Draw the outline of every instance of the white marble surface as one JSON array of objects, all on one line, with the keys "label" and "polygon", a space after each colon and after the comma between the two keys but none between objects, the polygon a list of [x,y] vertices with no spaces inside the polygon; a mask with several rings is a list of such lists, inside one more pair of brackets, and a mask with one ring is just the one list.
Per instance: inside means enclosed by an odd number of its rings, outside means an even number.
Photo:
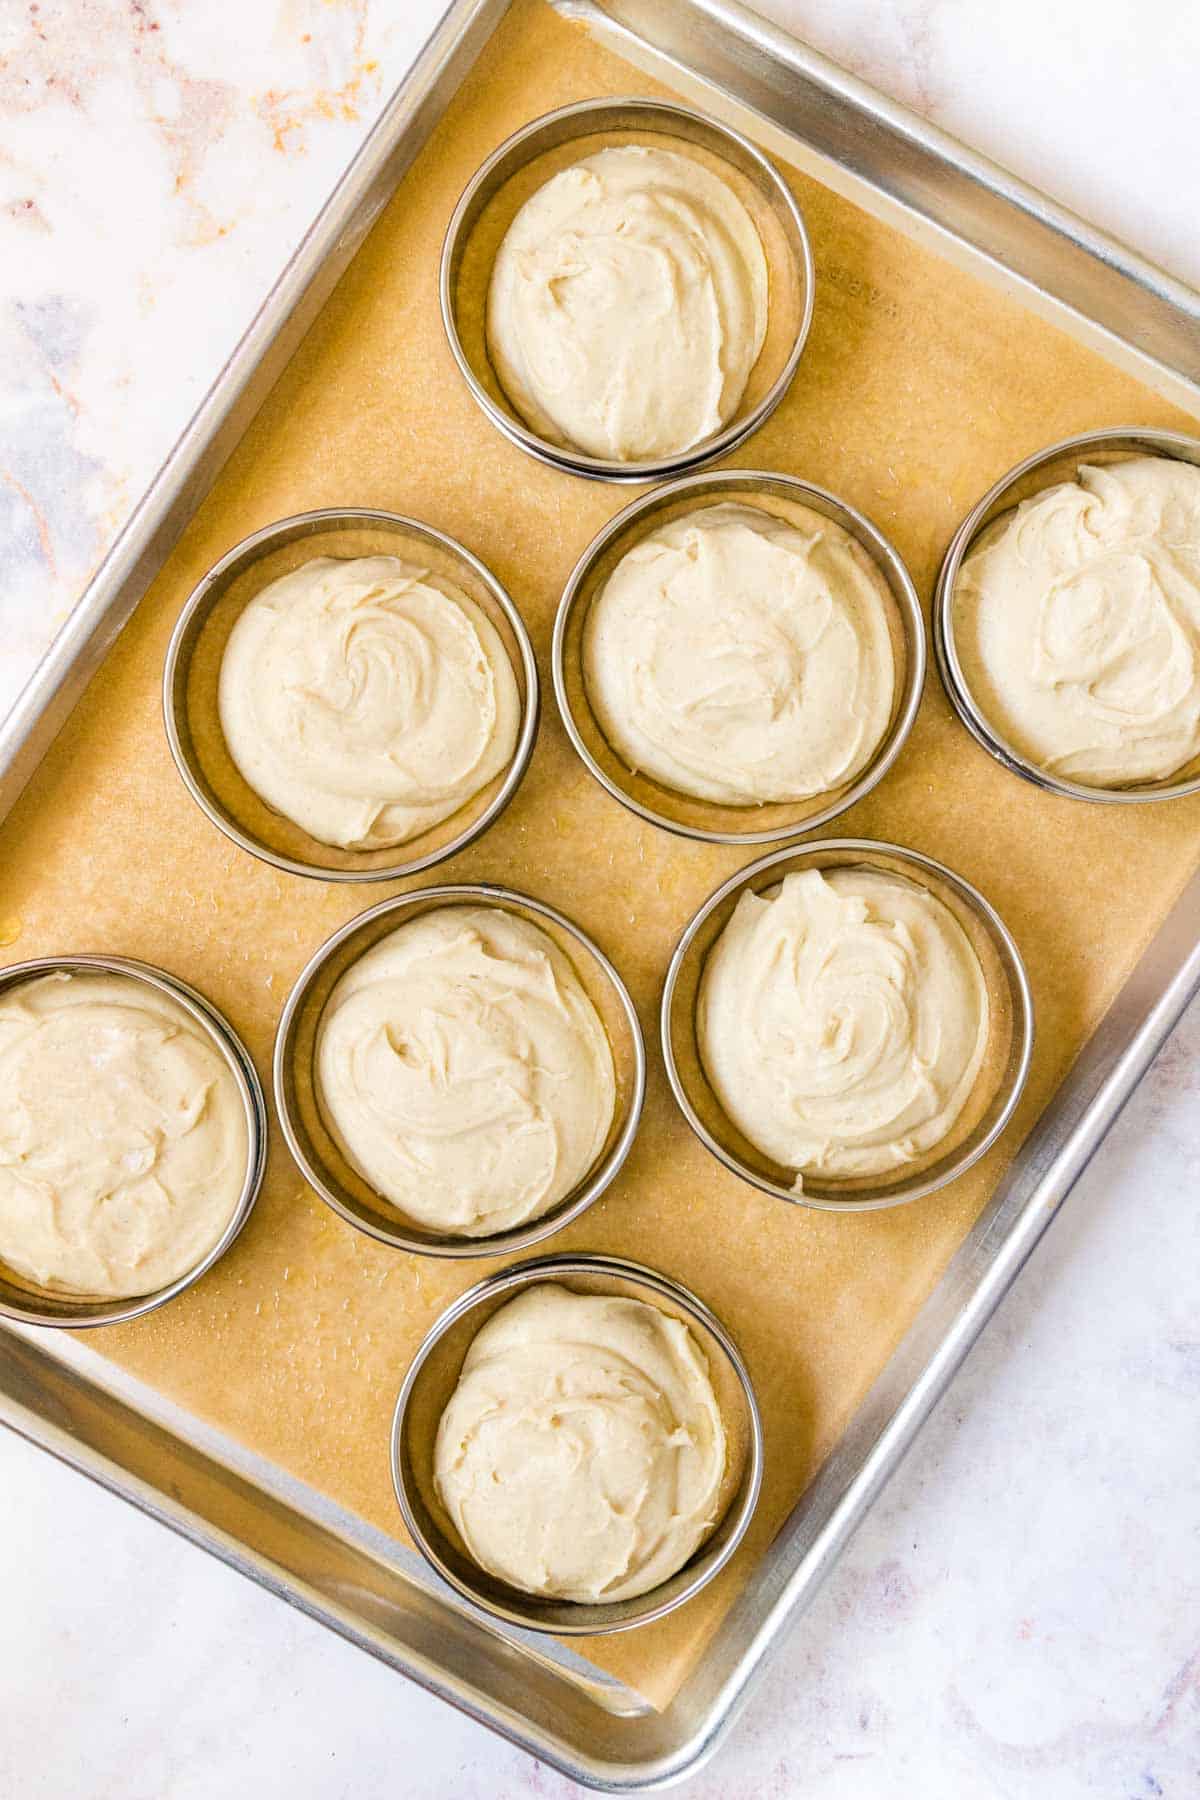
[{"label": "white marble surface", "polygon": [[[927,1800],[1192,1800],[1200,1790],[1200,1627],[1196,1455],[1200,1370],[1200,1010],[1192,1009],[889,1493],[778,1660],[716,1762],[686,1786],[696,1800],[875,1800],[901,1794]],[[7,705],[442,5],[429,0],[0,0],[0,711]],[[6,1434],[0,1437],[0,1794],[32,1800],[217,1800],[241,1792],[319,1800],[379,1793],[495,1800],[570,1792],[565,1783]],[[760,0],[760,8],[1191,280],[1200,280],[1200,142],[1194,129],[1200,10],[1179,0],[1008,0]]]}]

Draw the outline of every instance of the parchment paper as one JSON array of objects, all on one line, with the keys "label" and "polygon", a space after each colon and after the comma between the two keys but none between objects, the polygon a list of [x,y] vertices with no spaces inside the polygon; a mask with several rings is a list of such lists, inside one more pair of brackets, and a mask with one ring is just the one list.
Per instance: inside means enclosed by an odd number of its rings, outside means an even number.
[{"label": "parchment paper", "polygon": [[[681,841],[638,822],[594,784],[571,750],[550,701],[528,778],[502,822],[429,880],[488,878],[526,889],[568,912],[616,959],[642,1012],[652,1062],[644,1125],[624,1173],[602,1202],[548,1247],[629,1253],[679,1277],[715,1308],[745,1349],[766,1420],[767,1478],[754,1534],[721,1580],[663,1624],[584,1647],[594,1660],[665,1704],[886,1358],[1197,860],[1200,800],[1133,809],[1092,807],[1048,797],[1000,769],[954,719],[932,675],[912,740],[881,788],[837,823],[837,834],[890,837],[941,858],[982,888],[1011,926],[1028,960],[1040,1022],[1033,1076],[1017,1123],[983,1164],[948,1190],[905,1208],[845,1218],[784,1206],[729,1177],[692,1137],[671,1101],[656,1049],[656,1001],[670,951],[691,911],[748,855]],[[435,297],[439,242],[457,196],[481,160],[509,131],[559,103],[653,87],[535,0],[520,0],[408,176],[0,836],[0,905],[10,960],[64,951],[120,951],[163,964],[206,992],[242,1032],[266,1078],[278,1008],[300,966],[329,931],[389,890],[334,887],[278,875],[225,842],[189,799],[170,761],[159,714],[160,667],[171,626],[192,584],[237,539],[271,520],[314,506],[370,505],[414,514],[463,539],[509,587],[531,628],[545,676],[555,603],[574,559],[629,492],[552,473],[508,446],[474,406],[445,345]],[[1070,433],[1111,424],[1196,424],[1040,321],[810,181],[796,177],[818,265],[816,323],[791,396],[734,462],[810,476],[865,511],[896,541],[926,598],[953,527],[987,485],[1021,456]],[[276,1134],[265,1188],[250,1226],[224,1262],[192,1292],[141,1323],[94,1334],[93,1347],[390,1532],[401,1534],[387,1473],[389,1415],[411,1349],[445,1302],[493,1265],[413,1259],[379,1246],[340,1221],[304,1188]]]}]

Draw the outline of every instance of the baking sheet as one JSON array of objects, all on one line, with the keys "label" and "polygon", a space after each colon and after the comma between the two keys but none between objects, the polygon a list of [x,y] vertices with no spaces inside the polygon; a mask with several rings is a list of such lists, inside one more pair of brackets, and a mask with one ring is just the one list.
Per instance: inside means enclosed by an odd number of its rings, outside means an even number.
[{"label": "baking sheet", "polygon": [[[435,265],[445,219],[476,164],[508,131],[556,103],[652,86],[534,0],[518,0],[0,836],[0,912],[12,957],[85,949],[141,954],[192,980],[232,1017],[265,1072],[277,1010],[292,978],[323,935],[387,889],[334,890],[275,874],[224,843],[189,800],[170,765],[157,709],[161,661],[170,627],[193,581],[240,536],[283,514],[319,505],[373,505],[411,512],[464,539],[511,588],[545,661],[556,597],[576,555],[624,496],[535,466],[486,425],[454,370],[437,315]],[[1074,431],[1128,422],[1194,428],[1194,421],[1041,322],[808,180],[795,179],[817,255],[817,316],[796,386],[775,417],[733,461],[812,477],[868,512],[894,539],[927,597],[942,547],[976,495],[1020,455]],[[662,1625],[590,1647],[593,1659],[663,1703],[692,1665],[749,1563],[793,1504],[994,1185],[1022,1127],[955,1187],[905,1210],[845,1218],[788,1209],[727,1177],[685,1130],[653,1052],[646,1121],[628,1166],[608,1197],[553,1246],[613,1250],[658,1264],[696,1288],[740,1338],[764,1407],[768,1477],[753,1539],[717,1585]],[[351,1231],[308,1194],[276,1142],[260,1208],[236,1249],[197,1290],[148,1320],[95,1337],[94,1347],[391,1533],[399,1530],[387,1472],[386,1427],[407,1354],[442,1304],[490,1265],[452,1266],[392,1254]],[[1025,951],[1039,1010],[1039,1047],[1021,1121],[1027,1128],[1195,865],[1200,801],[1140,809],[1093,809],[1050,798],[1008,776],[968,740],[932,683],[910,745],[879,790],[838,822],[838,832],[893,837],[950,862],[997,904]],[[675,840],[635,821],[591,783],[548,710],[529,776],[508,814],[483,840],[445,867],[448,878],[506,880],[566,909],[616,959],[653,1035],[658,989],[670,949],[690,912],[745,856]]]}]

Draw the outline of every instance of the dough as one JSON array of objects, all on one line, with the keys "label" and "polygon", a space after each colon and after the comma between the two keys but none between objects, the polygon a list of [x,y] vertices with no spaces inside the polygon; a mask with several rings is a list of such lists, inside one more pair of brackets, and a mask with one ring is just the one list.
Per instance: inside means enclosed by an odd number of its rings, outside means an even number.
[{"label": "dough", "polygon": [[490,358],[505,394],[525,422],[545,440],[600,458],[625,461],[670,457],[714,435],[734,416],[764,341],[768,312],[768,269],[752,218],[730,185],[696,160],[673,151],[633,145],[603,149],[553,176],[523,205],[507,231],[494,263],[488,294],[487,336]]},{"label": "dough", "polygon": [[1200,469],[1166,457],[1139,457],[1103,467],[1080,466],[1077,479],[1043,491],[995,521],[963,564],[953,597],[955,642],[968,688],[987,721],[1025,760],[1057,776],[1086,785],[1114,788],[1171,777],[1200,754]]},{"label": "dough", "polygon": [[129,974],[62,972],[33,978],[0,994],[0,1257],[18,1275],[44,1288],[99,1298],[130,1298],[155,1292],[192,1270],[218,1242],[236,1211],[248,1171],[249,1141],[243,1101],[234,1076],[205,1033],[180,1004]]},{"label": "dough", "polygon": [[971,1094],[989,1039],[989,1003],[983,972],[965,932],[943,903],[926,890],[879,871],[843,868],[789,874],[772,895],[744,894],[707,960],[700,986],[697,1026],[701,1059],[720,1103],[744,1135],[771,1159],[800,1173],[795,1189],[802,1192],[804,1174],[832,1178],[892,1173],[944,1141]]},{"label": "dough", "polygon": [[639,1300],[576,1293],[547,1282],[523,1292],[493,1315],[471,1342],[456,1389],[440,1421],[435,1450],[436,1489],[469,1553],[482,1567],[524,1592],[582,1602],[611,1602],[647,1593],[681,1568],[714,1527],[726,1458],[725,1431],[704,1357],[687,1326]]},{"label": "dough", "polygon": [[886,584],[865,551],[838,525],[806,509],[801,524],[788,523],[753,506],[724,502],[686,514],[651,533],[623,556],[589,609],[584,645],[584,675],[591,706],[610,744],[630,767],[685,795],[729,805],[792,801],[843,787],[862,771],[880,744],[890,721],[895,684]]},{"label": "dough", "polygon": [[428,1230],[475,1237],[510,1229],[544,1214],[580,1183],[602,1150],[615,1114],[615,1080],[612,1054],[603,1025],[567,957],[543,931],[498,906],[445,906],[404,923],[351,966],[333,988],[318,1029],[316,1069],[318,1097],[329,1127],[350,1163],[375,1190]]},{"label": "dough", "polygon": [[352,850],[404,843],[458,811],[512,761],[522,710],[515,676],[501,637],[477,604],[451,582],[390,555],[353,559],[315,558],[267,587],[244,608],[226,644],[219,679],[219,719],[230,755],[248,784],[269,806],[322,842]]}]

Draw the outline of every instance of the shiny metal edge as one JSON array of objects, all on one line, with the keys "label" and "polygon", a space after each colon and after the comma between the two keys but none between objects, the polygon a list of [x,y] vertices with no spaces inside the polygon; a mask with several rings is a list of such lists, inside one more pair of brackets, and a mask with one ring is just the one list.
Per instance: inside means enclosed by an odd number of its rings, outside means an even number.
[{"label": "shiny metal edge", "polygon": [[[734,872],[709,895],[684,927],[670,958],[660,997],[660,1051],[674,1100],[691,1130],[712,1156],[740,1180],[790,1205],[842,1213],[875,1211],[915,1202],[958,1179],[986,1154],[1007,1127],[1025,1089],[1035,1044],[1035,1007],[1020,949],[993,904],[960,873],[911,847],[883,840],[831,838],[812,840],[775,850]],[[989,1123],[982,1122],[958,1146],[954,1162],[944,1169],[930,1168],[908,1187],[901,1176],[902,1192],[890,1192],[882,1178],[870,1196],[814,1192],[780,1185],[756,1170],[716,1137],[699,1114],[677,1062],[672,1041],[678,983],[697,937],[712,916],[734,893],[768,891],[752,885],[775,868],[789,873],[791,865],[842,853],[856,854],[865,868],[898,864],[908,867],[914,882],[932,878],[954,893],[988,934],[1005,968],[1012,992],[1013,1036],[1017,1058],[996,1090],[1004,1101]]]},{"label": "shiny metal edge", "polygon": [[[874,521],[828,489],[781,471],[741,468],[694,471],[661,483],[625,506],[598,531],[576,561],[564,587],[554,620],[551,650],[551,676],[559,717],[574,749],[593,779],[616,801],[644,821],[683,838],[748,848],[801,839],[829,824],[872,791],[888,773],[906,745],[923,697],[928,659],[924,612],[913,579],[899,551]],[[889,587],[904,637],[908,665],[898,708],[873,756],[851,783],[826,805],[788,826],[749,832],[721,832],[683,823],[643,803],[608,774],[592,754],[571,704],[567,680],[566,647],[570,619],[598,562],[624,534],[639,526],[648,530],[658,513],[691,495],[703,496],[741,490],[812,506],[843,527],[871,557]]]},{"label": "shiny metal edge", "polygon": [[[375,508],[338,507],[309,510],[268,524],[237,543],[213,564],[192,590],[176,619],[163,664],[161,710],[168,746],[180,779],[209,822],[242,850],[282,872],[331,883],[378,884],[411,877],[452,858],[486,833],[514,800],[529,767],[540,723],[541,685],[533,644],[516,602],[490,569],[461,541],[415,517]],[[517,740],[499,787],[485,808],[442,845],[421,855],[404,857],[405,841],[390,847],[399,859],[389,865],[376,864],[353,868],[303,861],[281,854],[240,824],[209,788],[185,725],[189,667],[196,642],[192,623],[198,614],[206,618],[232,576],[247,572],[257,559],[320,530],[331,532],[368,526],[432,545],[471,573],[496,604],[515,640],[519,675],[524,683]],[[478,796],[470,796],[464,809]]]},{"label": "shiny metal edge", "polygon": [[[814,309],[815,267],[804,213],[778,170],[757,146],[727,125],[668,99],[628,97],[583,100],[556,109],[516,130],[488,156],[464,189],[446,230],[439,265],[439,303],[444,331],[456,364],[476,404],[494,426],[520,450],[546,465],[582,477],[624,484],[639,484],[670,479],[717,461],[736,450],[770,418],[792,385],[809,335]],[[457,274],[469,238],[491,198],[522,166],[560,143],[560,132],[583,138],[598,131],[635,130],[690,131],[717,156],[746,170],[747,163],[771,189],[786,220],[795,272],[802,278],[804,297],[795,338],[779,373],[757,403],[747,411],[738,410],[721,430],[685,450],[654,458],[623,461],[595,456],[538,435],[520,416],[497,403],[473,368],[458,327]]]},{"label": "shiny metal edge", "polygon": [[578,21],[632,62],[840,192],[953,261],[1018,293],[1024,304],[1066,328],[1185,408],[1200,410],[1200,293],[1100,229],[735,0],[548,0],[563,17]]},{"label": "shiny metal edge", "polygon": [[[644,1033],[636,1007],[619,970],[591,936],[570,917],[529,893],[490,882],[459,883],[408,890],[390,897],[346,921],[316,949],[296,977],[278,1018],[272,1054],[272,1082],[278,1125],[295,1166],[318,1197],[347,1224],[382,1243],[410,1254],[452,1260],[477,1260],[529,1250],[579,1219],[615,1182],[637,1137],[644,1105],[647,1063]],[[390,1223],[385,1212],[375,1216],[351,1203],[354,1196],[339,1192],[331,1171],[321,1165],[299,1122],[290,1095],[289,1068],[294,1058],[297,1023],[311,990],[332,957],[377,922],[397,914],[402,923],[412,907],[422,908],[438,902],[454,906],[471,900],[529,915],[558,927],[590,959],[609,984],[626,1022],[633,1056],[632,1083],[620,1127],[611,1144],[562,1202],[520,1225],[485,1237],[444,1236],[403,1222]]]},{"label": "shiny metal edge", "polygon": [[[78,1335],[53,1341],[37,1327],[20,1321],[8,1327],[13,1337],[35,1350],[48,1349],[56,1390],[67,1406],[76,1382],[82,1383],[90,1396],[100,1395],[113,1404],[110,1417],[120,1408],[136,1414],[138,1435],[146,1442],[159,1429],[215,1466],[232,1505],[240,1483],[245,1483],[257,1518],[270,1520],[274,1506],[281,1505],[307,1536],[310,1527],[349,1546],[354,1553],[386,1565],[390,1574],[408,1580],[469,1618],[472,1612],[430,1571],[418,1552],[193,1414],[90,1347]],[[519,1630],[513,1634],[537,1661],[553,1666],[594,1696],[597,1703],[623,1717],[651,1710],[650,1702],[616,1678],[596,1669],[575,1649]],[[126,1492],[96,1469],[82,1469],[122,1498]],[[261,1549],[261,1545],[235,1538],[240,1568],[246,1550]],[[188,1522],[183,1532],[203,1549],[211,1546]],[[153,1485],[162,1491],[161,1477]]]},{"label": "shiny metal edge", "polygon": [[[764,1452],[763,1429],[755,1389],[739,1348],[720,1319],[687,1286],[661,1270],[628,1258],[588,1252],[542,1254],[493,1272],[457,1297],[435,1320],[420,1343],[405,1374],[394,1410],[390,1441],[392,1483],[408,1532],[431,1568],[469,1602],[507,1625],[567,1637],[620,1633],[659,1620],[686,1603],[714,1579],[736,1552],[752,1521],[761,1490]],[[503,1294],[518,1294],[538,1284],[575,1277],[597,1278],[639,1289],[642,1296],[672,1304],[704,1335],[704,1351],[715,1344],[742,1392],[749,1435],[740,1483],[706,1540],[702,1540],[683,1568],[646,1593],[623,1602],[570,1605],[571,1623],[547,1621],[545,1604],[512,1588],[494,1597],[472,1590],[470,1581],[454,1571],[445,1556],[446,1542],[423,1521],[418,1482],[406,1480],[405,1459],[407,1414],[428,1358],[445,1336],[478,1307]],[[733,1522],[716,1555],[712,1547]]]},{"label": "shiny metal edge", "polygon": [[3,821],[244,434],[271,389],[510,5],[510,0],[453,0],[406,79],[397,89],[200,404],[0,728],[0,817]]},{"label": "shiny metal edge", "polygon": [[[1091,804],[1121,805],[1154,804],[1200,792],[1200,774],[1119,788],[1106,788],[1068,780],[1034,763],[1019,752],[987,717],[973,695],[957,649],[954,625],[954,593],[965,559],[988,521],[993,521],[1006,496],[1015,492],[1032,475],[1075,456],[1079,473],[1091,455],[1172,457],[1200,469],[1200,438],[1154,428],[1118,427],[1078,434],[1030,454],[995,481],[960,523],[946,552],[937,577],[932,602],[931,623],[936,665],[946,695],[958,718],[975,740],[1007,770],[1046,792]],[[1064,478],[1050,475],[1050,482]]]},{"label": "shiny metal edge", "polygon": [[[772,1645],[814,1593],[932,1409],[1200,983],[1200,876],[1190,883],[843,1437],[763,1559],[698,1667],[667,1710],[620,1717],[587,1697],[550,1690],[525,1648],[444,1603],[419,1609],[378,1590],[359,1566],[321,1561],[327,1547],[301,1515],[225,1469],[194,1444],[65,1368],[49,1332],[28,1344],[18,1327],[0,1327],[0,1420],[583,1785],[619,1793],[667,1786],[698,1769],[729,1727]],[[751,135],[976,273],[1020,288],[1034,311],[1075,321],[1105,355],[1193,410],[1200,401],[1200,296],[730,0],[550,0],[560,12],[588,24],[636,64],[752,123]],[[275,380],[505,11],[509,0],[455,0],[184,433],[0,733],[0,819],[6,815]],[[244,1514],[239,1531],[228,1529],[233,1491]],[[260,1541],[268,1518],[282,1545]]]},{"label": "shiny metal edge", "polygon": [[773,1645],[808,1603],[900,1461],[1200,984],[1200,949],[1195,930],[1200,888],[1200,875],[1191,881],[832,1453],[762,1559],[696,1670],[664,1712],[641,1710],[626,1689],[608,1697],[540,1667],[524,1646],[449,1602],[403,1584],[399,1559],[365,1558],[358,1543],[333,1543],[318,1521],[211,1453],[194,1429],[169,1428],[68,1363],[49,1333],[0,1326],[0,1420],[441,1697],[582,1784],[614,1793],[667,1786],[698,1769],[729,1729]]},{"label": "shiny metal edge", "polygon": [[256,1067],[242,1039],[228,1019],[207,996],[169,970],[139,959],[87,953],[36,958],[0,968],[0,993],[49,974],[115,974],[143,984],[181,1005],[211,1042],[235,1080],[247,1130],[246,1171],[235,1209],[218,1239],[193,1267],[156,1291],[116,1298],[89,1298],[83,1295],[26,1288],[8,1279],[0,1263],[0,1318],[26,1326],[72,1331],[134,1321],[169,1303],[203,1278],[235,1244],[255,1208],[265,1174],[269,1129],[264,1089]]}]

